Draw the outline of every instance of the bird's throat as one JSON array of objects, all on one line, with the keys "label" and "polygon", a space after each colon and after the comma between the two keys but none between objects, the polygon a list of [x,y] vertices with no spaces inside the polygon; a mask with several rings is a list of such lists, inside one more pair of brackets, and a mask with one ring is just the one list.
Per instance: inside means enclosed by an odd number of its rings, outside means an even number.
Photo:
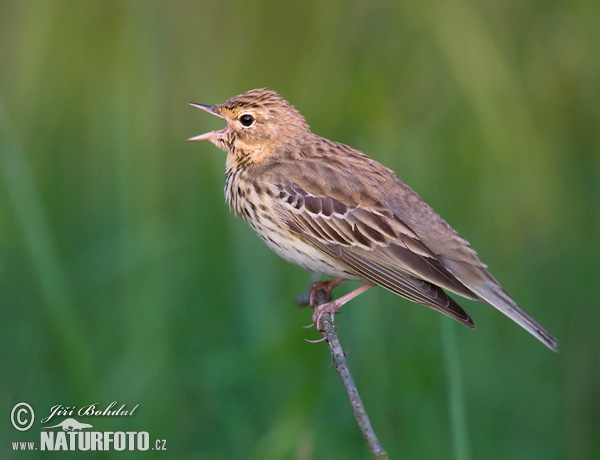
[{"label": "bird's throat", "polygon": [[228,149],[228,153],[226,161],[226,165],[227,169],[232,169],[250,166],[254,164],[260,164],[269,154],[269,152],[261,146],[253,145],[249,145],[238,141]]}]

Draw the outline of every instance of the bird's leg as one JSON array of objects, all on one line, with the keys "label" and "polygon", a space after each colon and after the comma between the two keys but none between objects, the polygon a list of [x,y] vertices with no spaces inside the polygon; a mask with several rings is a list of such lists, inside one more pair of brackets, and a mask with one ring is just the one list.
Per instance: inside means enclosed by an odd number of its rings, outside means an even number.
[{"label": "bird's leg", "polygon": [[[374,286],[370,283],[367,283],[345,295],[334,300],[326,303],[314,306],[313,319],[313,323],[319,331],[322,331],[322,318],[325,313],[330,313],[333,323],[335,312],[346,303],[362,293]],[[338,282],[331,289],[337,285],[341,284],[345,280],[334,279],[330,283]]]},{"label": "bird's leg", "polygon": [[331,298],[331,293],[333,289],[348,280],[341,278],[334,278],[336,279],[325,281],[317,281],[312,283],[310,290],[309,301],[309,305],[314,308],[316,307],[318,303],[316,297],[317,292],[321,290],[325,291],[327,300],[328,302]]}]

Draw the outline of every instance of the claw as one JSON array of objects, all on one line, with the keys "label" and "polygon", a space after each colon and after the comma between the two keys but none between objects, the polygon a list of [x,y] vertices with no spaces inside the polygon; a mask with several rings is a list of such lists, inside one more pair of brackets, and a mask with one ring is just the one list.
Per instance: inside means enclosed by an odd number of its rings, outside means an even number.
[{"label": "claw", "polygon": [[320,343],[327,340],[327,338],[325,337],[320,338],[322,339],[314,340],[304,339],[306,342],[316,344],[316,343]]}]

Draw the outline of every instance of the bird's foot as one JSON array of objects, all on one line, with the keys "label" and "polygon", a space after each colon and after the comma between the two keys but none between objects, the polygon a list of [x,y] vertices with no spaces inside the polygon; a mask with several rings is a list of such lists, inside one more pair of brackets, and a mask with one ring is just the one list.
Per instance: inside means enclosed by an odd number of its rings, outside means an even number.
[{"label": "bird's foot", "polygon": [[316,328],[319,332],[323,333],[323,327],[322,320],[324,315],[328,313],[331,315],[331,320],[332,324],[333,324],[336,311],[345,303],[343,296],[333,301],[318,305],[314,307],[314,311],[312,316],[313,322]]},{"label": "bird's foot", "polygon": [[[364,292],[373,286],[371,283],[366,283],[353,291],[335,300],[313,306],[314,310],[312,317],[313,321],[313,324],[322,335],[322,339],[315,341],[308,341],[312,343],[318,343],[326,340],[326,336],[324,332],[322,319],[325,314],[330,313],[332,325],[333,324],[335,315],[338,309],[353,298]],[[331,283],[325,287],[320,287],[315,290],[315,294],[320,289],[329,289],[329,291],[344,281],[337,279],[326,283]],[[318,283],[314,283],[313,286]]]},{"label": "bird's foot", "polygon": [[[336,287],[345,282],[347,280],[340,278],[327,281],[318,281],[313,283],[310,290],[309,303],[314,310],[312,317],[313,323],[305,328],[314,327],[321,333],[322,338],[318,340],[306,340],[311,343],[319,343],[328,340],[324,332],[322,319],[325,314],[329,313],[331,317],[331,322],[333,323],[335,315],[338,309],[353,298],[371,288],[373,284],[367,283],[345,295],[335,300],[331,301],[331,291]],[[319,304],[317,298],[317,292],[324,291],[327,302]]]},{"label": "bird's foot", "polygon": [[313,323],[304,327],[305,328],[310,328],[315,326],[322,336],[321,339],[313,340],[305,339],[306,342],[313,343],[319,343],[327,340],[327,337],[322,326],[322,319],[325,314],[329,313],[331,316],[331,321],[333,325],[335,313],[344,303],[338,304],[337,300],[335,301],[329,302],[315,306],[312,318],[313,319]]}]

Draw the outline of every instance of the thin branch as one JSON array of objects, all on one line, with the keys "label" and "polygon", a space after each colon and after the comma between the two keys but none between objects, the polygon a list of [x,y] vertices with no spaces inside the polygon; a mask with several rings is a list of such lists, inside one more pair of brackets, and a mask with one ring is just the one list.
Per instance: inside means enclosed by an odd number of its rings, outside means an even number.
[{"label": "thin branch", "polygon": [[[351,404],[355,418],[372,454],[375,459],[388,459],[388,455],[380,444],[372,427],[367,413],[360,397],[354,381],[347,364],[346,357],[338,337],[338,328],[334,325],[330,314],[326,313],[322,318],[323,330],[327,341],[330,347],[331,355],[335,364],[337,372],[346,392],[348,398]],[[319,305],[325,303],[329,300],[325,291],[321,290],[316,293],[316,298]]]}]

